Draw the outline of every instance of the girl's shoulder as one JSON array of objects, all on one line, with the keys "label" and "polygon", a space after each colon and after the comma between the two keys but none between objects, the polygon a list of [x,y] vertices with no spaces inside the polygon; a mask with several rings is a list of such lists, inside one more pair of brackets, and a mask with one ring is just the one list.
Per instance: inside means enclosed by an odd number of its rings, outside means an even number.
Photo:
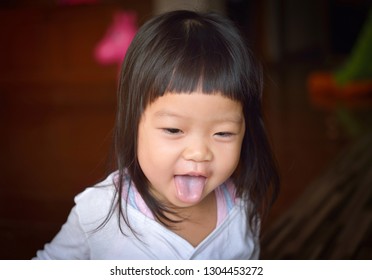
[{"label": "girl's shoulder", "polygon": [[76,204],[82,202],[91,201],[95,202],[106,201],[107,197],[111,197],[115,194],[116,190],[115,183],[115,173],[112,173],[106,178],[100,182],[92,186],[88,187],[83,191],[76,196],[75,198],[75,202]]},{"label": "girl's shoulder", "polygon": [[117,194],[115,183],[115,173],[111,173],[107,178],[100,182],[92,186],[87,188],[76,196],[74,200],[75,202],[75,206],[79,219],[83,223],[94,223],[105,218],[110,211],[113,202]]}]

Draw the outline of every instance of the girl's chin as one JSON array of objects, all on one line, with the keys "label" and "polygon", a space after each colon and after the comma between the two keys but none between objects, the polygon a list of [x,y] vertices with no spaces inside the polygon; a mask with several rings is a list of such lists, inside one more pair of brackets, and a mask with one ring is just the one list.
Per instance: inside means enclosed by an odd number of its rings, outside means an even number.
[{"label": "girl's chin", "polygon": [[185,201],[180,199],[176,197],[173,201],[171,201],[167,202],[171,205],[171,208],[176,209],[184,209],[192,207],[200,203],[200,200],[194,201]]}]

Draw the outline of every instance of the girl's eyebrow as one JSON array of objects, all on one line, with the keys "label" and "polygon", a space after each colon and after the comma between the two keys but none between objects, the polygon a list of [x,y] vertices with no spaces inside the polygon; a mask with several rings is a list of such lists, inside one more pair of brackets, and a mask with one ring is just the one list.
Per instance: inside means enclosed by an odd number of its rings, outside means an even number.
[{"label": "girl's eyebrow", "polygon": [[156,117],[170,117],[185,118],[185,117],[178,114],[172,111],[166,110],[161,110],[154,113],[155,118]]},{"label": "girl's eyebrow", "polygon": [[[216,122],[230,122],[235,123],[240,125],[244,120],[243,116],[234,112],[234,113],[231,114],[219,115],[212,121]],[[158,118],[168,117],[181,118],[186,119],[191,117],[188,116],[184,116],[172,111],[166,110],[161,110],[154,113],[154,116]]]}]

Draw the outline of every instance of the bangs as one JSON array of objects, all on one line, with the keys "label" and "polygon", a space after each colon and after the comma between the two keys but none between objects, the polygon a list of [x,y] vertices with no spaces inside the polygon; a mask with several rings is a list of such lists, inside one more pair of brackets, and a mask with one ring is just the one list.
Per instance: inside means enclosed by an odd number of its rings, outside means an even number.
[{"label": "bangs", "polygon": [[167,92],[182,93],[190,93],[196,91],[201,91],[207,94],[219,93],[233,100],[242,101],[244,94],[241,93],[246,90],[247,74],[247,68],[249,71],[249,65],[243,65],[245,61],[249,61],[244,46],[236,46],[232,47],[228,40],[230,35],[232,41],[237,41],[229,29],[225,30],[225,24],[217,22],[220,26],[220,30],[216,30],[216,22],[211,18],[209,20],[196,18],[183,21],[179,20],[173,24],[166,24],[167,28],[163,38],[156,38],[160,43],[158,48],[154,48],[153,58],[157,60],[157,65],[161,65],[158,69],[151,86],[148,102],[152,102],[158,97],[163,95]]}]

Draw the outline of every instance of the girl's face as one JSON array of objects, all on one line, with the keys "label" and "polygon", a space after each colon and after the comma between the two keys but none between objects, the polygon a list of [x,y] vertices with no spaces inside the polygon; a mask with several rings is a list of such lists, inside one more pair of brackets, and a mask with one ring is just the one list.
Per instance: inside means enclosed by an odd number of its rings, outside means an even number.
[{"label": "girl's face", "polygon": [[191,93],[179,94],[167,93],[147,106],[140,120],[138,135],[138,160],[141,168],[151,185],[151,191],[155,197],[170,207],[181,208],[195,206],[211,193],[216,188],[230,177],[238,165],[245,128],[244,118],[241,104],[219,94],[207,94],[197,91]]}]

